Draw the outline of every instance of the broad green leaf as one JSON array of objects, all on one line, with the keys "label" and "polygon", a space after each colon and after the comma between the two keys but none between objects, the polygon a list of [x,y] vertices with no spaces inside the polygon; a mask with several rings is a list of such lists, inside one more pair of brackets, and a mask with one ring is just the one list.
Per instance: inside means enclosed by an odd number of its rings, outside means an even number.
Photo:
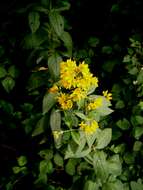
[{"label": "broad green leaf", "polygon": [[96,130],[94,133],[90,134],[85,134],[85,135],[87,142],[88,146],[91,147],[95,141],[96,138],[98,133]]},{"label": "broad green leaf", "polygon": [[115,154],[120,153],[120,154],[124,153],[126,145],[127,144],[123,143],[118,145],[114,148],[114,152],[117,153]]},{"label": "broad green leaf", "polygon": [[29,26],[31,30],[32,33],[35,33],[39,27],[40,25],[40,16],[38,12],[30,12],[28,16]]},{"label": "broad green leaf", "polygon": [[129,72],[129,74],[133,75],[137,75],[138,71],[137,67],[135,67],[131,68],[128,72]]},{"label": "broad green leaf", "polygon": [[89,45],[92,47],[96,47],[99,43],[100,42],[99,38],[94,37],[90,37],[88,41]]},{"label": "broad green leaf", "polygon": [[69,159],[65,167],[66,174],[67,173],[70,175],[74,175],[76,171],[76,167],[75,169],[77,162],[75,159]]},{"label": "broad green leaf", "polygon": [[125,107],[124,101],[120,100],[118,101],[117,102],[115,106],[116,109],[121,109]]},{"label": "broad green leaf", "polygon": [[17,160],[19,166],[23,166],[27,164],[27,160],[26,156],[20,156]]},{"label": "broad green leaf", "polygon": [[43,107],[42,111],[43,109],[43,114],[46,114],[53,106],[56,102],[57,94],[55,93],[46,93],[43,99]]},{"label": "broad green leaf", "polygon": [[106,147],[110,142],[112,137],[112,130],[109,128],[107,128],[105,129],[101,131],[99,131],[101,132],[97,134],[97,140],[96,149],[102,149]]},{"label": "broad green leaf", "polygon": [[135,127],[133,131],[133,133],[134,137],[138,140],[143,134],[143,127]]},{"label": "broad green leaf", "polygon": [[8,73],[11,77],[16,78],[18,77],[19,73],[18,69],[13,65],[9,67],[8,72]]},{"label": "broad green leaf", "polygon": [[143,70],[140,70],[140,71],[137,78],[138,83],[142,84],[143,82]]},{"label": "broad green leaf", "polygon": [[68,56],[71,57],[72,55],[72,39],[69,33],[64,31],[64,33],[63,31],[60,37],[60,38],[64,43],[65,47],[66,47],[68,52]]},{"label": "broad green leaf", "polygon": [[76,115],[80,118],[84,120],[88,120],[88,119],[85,114],[81,113],[83,112],[76,111],[74,112],[75,114]]},{"label": "broad green leaf", "polygon": [[133,146],[133,151],[140,151],[142,147],[143,143],[140,141],[135,141],[134,145]]},{"label": "broad green leaf", "polygon": [[64,163],[64,161],[61,155],[57,153],[54,155],[54,161],[57,166],[63,167]]},{"label": "broad green leaf", "polygon": [[53,165],[51,161],[47,160],[42,160],[39,165],[40,174],[43,174],[41,175],[45,174],[49,174],[53,172]]},{"label": "broad green leaf", "polygon": [[139,115],[137,115],[135,116],[136,122],[136,123],[141,125],[142,123],[143,125],[143,117]]},{"label": "broad green leaf", "polygon": [[79,133],[75,131],[71,131],[71,134],[72,138],[75,142],[76,143],[79,145],[80,143],[80,134]]},{"label": "broad green leaf", "polygon": [[17,166],[14,166],[12,169],[14,174],[18,174],[21,170],[21,168]]},{"label": "broad green leaf", "polygon": [[117,121],[116,125],[121,129],[124,130],[128,130],[130,127],[130,123],[126,118],[122,118],[124,119]]},{"label": "broad green leaf", "polygon": [[2,78],[6,76],[7,74],[7,72],[5,68],[1,66],[0,69],[0,78]]},{"label": "broad green leaf", "polygon": [[32,135],[33,137],[41,134],[44,132],[44,129],[45,117],[42,117],[37,123],[37,124],[33,132],[32,131]]},{"label": "broad green leaf", "polygon": [[123,160],[124,158],[125,163],[129,164],[133,164],[135,160],[135,155],[133,153],[127,152],[124,154]]},{"label": "broad green leaf", "polygon": [[61,129],[61,114],[60,110],[57,110],[53,109],[50,116],[50,124],[52,131],[60,131]]},{"label": "broad green leaf", "polygon": [[108,159],[107,164],[108,162],[108,169],[109,173],[115,176],[119,176],[121,174],[122,170],[122,165],[120,160],[119,155],[116,154],[114,155]]},{"label": "broad green leaf", "polygon": [[64,31],[64,21],[63,17],[59,14],[59,12],[53,9],[51,11],[50,9],[49,16],[50,23],[51,25],[58,36],[61,36]]},{"label": "broad green leaf", "polygon": [[39,153],[39,154],[43,159],[48,160],[52,159],[53,157],[53,150],[51,149],[44,149],[46,150],[41,150]]},{"label": "broad green leaf", "polygon": [[102,53],[107,54],[111,54],[112,52],[112,47],[110,46],[104,46],[102,49]]},{"label": "broad green leaf", "polygon": [[131,190],[143,190],[143,184],[133,181],[130,182]]},{"label": "broad green leaf", "polygon": [[45,38],[41,35],[39,34],[34,33],[26,35],[23,41],[23,45],[25,49],[28,49],[39,48],[39,47],[45,40]]},{"label": "broad green leaf", "polygon": [[93,164],[95,172],[98,178],[103,182],[104,182],[106,181],[109,174],[108,168],[108,164],[106,160],[107,154],[102,151],[95,151],[93,157]]},{"label": "broad green leaf", "polygon": [[2,80],[2,84],[4,88],[8,93],[14,88],[15,84],[15,83],[14,79],[10,77],[6,77],[6,78]]},{"label": "broad green leaf", "polygon": [[[124,190],[123,187],[123,185],[121,181],[119,180],[114,181],[116,182],[108,182],[104,184],[102,190]],[[134,188],[134,190],[135,190],[135,189]]]},{"label": "broad green leaf", "polygon": [[48,59],[48,68],[52,78],[56,81],[59,79],[60,71],[60,63],[62,60],[61,56],[59,56],[56,52],[52,54]]},{"label": "broad green leaf", "polygon": [[82,190],[99,190],[99,185],[97,183],[90,180],[88,180],[85,182],[84,189]]}]

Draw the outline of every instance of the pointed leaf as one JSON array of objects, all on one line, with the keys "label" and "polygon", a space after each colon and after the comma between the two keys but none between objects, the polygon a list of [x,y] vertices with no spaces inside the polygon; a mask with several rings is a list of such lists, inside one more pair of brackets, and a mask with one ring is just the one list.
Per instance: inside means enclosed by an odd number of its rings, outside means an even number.
[{"label": "pointed leaf", "polygon": [[45,94],[45,95],[43,99],[43,114],[47,113],[53,106],[56,102],[56,100],[57,94],[55,93],[49,93]]},{"label": "pointed leaf", "polygon": [[29,24],[30,28],[32,33],[35,33],[36,32],[40,25],[40,16],[38,12],[30,12],[28,16]]}]

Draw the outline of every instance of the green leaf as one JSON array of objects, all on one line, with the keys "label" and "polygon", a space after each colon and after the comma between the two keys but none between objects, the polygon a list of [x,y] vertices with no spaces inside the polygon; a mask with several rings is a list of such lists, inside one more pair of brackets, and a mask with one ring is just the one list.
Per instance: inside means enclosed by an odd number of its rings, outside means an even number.
[{"label": "green leaf", "polygon": [[97,183],[90,180],[88,180],[85,182],[84,189],[82,190],[99,190],[99,185]]},{"label": "green leaf", "polygon": [[42,111],[43,109],[43,114],[46,114],[53,106],[56,102],[57,94],[55,93],[46,93],[43,99],[43,107]]},{"label": "green leaf", "polygon": [[44,132],[44,129],[45,117],[42,117],[37,123],[37,124],[33,132],[32,131],[32,135],[33,137],[41,134]]},{"label": "green leaf", "polygon": [[143,134],[143,127],[135,127],[133,131],[133,133],[134,137],[138,140]]},{"label": "green leaf", "polygon": [[135,116],[136,122],[136,123],[140,125],[143,124],[143,117],[139,115],[137,115]]},{"label": "green leaf", "polygon": [[57,166],[63,167],[64,163],[62,156],[59,155],[61,154],[56,153],[54,156],[54,161]]},{"label": "green leaf", "polygon": [[17,161],[19,166],[23,166],[27,164],[27,160],[26,156],[20,156]]},{"label": "green leaf", "polygon": [[135,155],[129,152],[127,152],[125,153],[123,158],[126,164],[133,164],[135,160]]},{"label": "green leaf", "polygon": [[5,68],[1,66],[0,69],[0,78],[2,78],[6,76],[7,74],[7,72]]},{"label": "green leaf", "polygon": [[2,80],[2,84],[4,88],[8,93],[14,88],[15,84],[15,83],[14,79],[10,77],[6,77],[6,78]]},{"label": "green leaf", "polygon": [[139,75],[138,73],[137,79],[138,83],[142,84],[143,82],[143,70],[140,70]]},{"label": "green leaf", "polygon": [[102,53],[105,54],[111,54],[112,52],[112,47],[110,46],[104,46],[102,49]]},{"label": "green leaf", "polygon": [[61,35],[60,38],[64,43],[64,44],[68,51],[68,56],[71,57],[72,55],[72,39],[69,33],[64,31]]},{"label": "green leaf", "polygon": [[140,151],[143,144],[141,141],[135,141],[134,145],[133,146],[133,151]]},{"label": "green leaf", "polygon": [[113,4],[111,8],[111,12],[114,13],[118,12],[120,9],[119,5],[117,4]]},{"label": "green leaf", "polygon": [[64,22],[63,17],[59,14],[60,13],[55,10],[53,8],[51,11],[50,9],[49,16],[50,23],[54,30],[58,36],[61,36],[64,30]]},{"label": "green leaf", "polygon": [[96,47],[99,43],[100,42],[99,38],[94,37],[90,37],[88,41],[89,45],[92,47]]},{"label": "green leaf", "polygon": [[13,65],[9,67],[8,72],[9,75],[14,78],[17,78],[19,74],[19,72],[14,65]]},{"label": "green leaf", "polygon": [[30,12],[28,16],[29,26],[31,30],[32,33],[35,33],[39,27],[40,25],[40,16],[38,12]]},{"label": "green leaf", "polygon": [[[121,181],[119,180],[114,181],[116,182],[108,182],[104,184],[102,190],[123,190],[123,185]],[[135,190],[135,189],[134,188],[134,190]]]},{"label": "green leaf", "polygon": [[100,181],[101,179],[103,183],[106,181],[109,174],[108,168],[108,164],[106,160],[107,154],[102,151],[95,151],[93,157],[93,162],[94,170],[97,176],[98,179],[99,177]]},{"label": "green leaf", "polygon": [[131,190],[142,190],[143,188],[143,184],[135,182],[136,181],[132,181],[130,182]]},{"label": "green leaf", "polygon": [[99,131],[101,132],[97,134],[97,140],[96,149],[102,149],[106,147],[110,142],[112,137],[112,130],[109,128],[107,128],[105,129],[101,131]]},{"label": "green leaf", "polygon": [[62,60],[61,56],[59,56],[59,54],[55,52],[55,53],[52,54],[48,59],[48,65],[49,71],[51,75],[51,76],[56,82],[59,78],[60,72],[60,63]]},{"label": "green leaf", "polygon": [[12,169],[14,174],[18,174],[21,170],[21,168],[17,166],[14,166]]},{"label": "green leaf", "polygon": [[53,157],[53,150],[49,149],[44,149],[46,150],[41,150],[39,153],[39,154],[43,159],[48,160],[52,159]]},{"label": "green leaf", "polygon": [[70,175],[74,175],[76,171],[76,167],[75,169],[77,162],[75,159],[69,159],[65,167],[65,169],[66,173]]},{"label": "green leaf", "polygon": [[57,110],[53,109],[50,116],[50,124],[52,131],[61,131],[61,114],[60,110]]},{"label": "green leaf", "polygon": [[120,129],[124,130],[128,130],[130,127],[130,122],[125,118],[123,118],[123,119],[116,122],[116,124]]},{"label": "green leaf", "polygon": [[137,67],[135,67],[131,68],[128,72],[130,73],[128,74],[135,75],[139,72],[138,71]]},{"label": "green leaf", "polygon": [[115,106],[116,109],[121,109],[125,107],[124,101],[120,100],[118,101],[117,102]]},{"label": "green leaf", "polygon": [[122,165],[120,160],[119,155],[115,154],[117,155],[114,155],[108,159],[107,164],[108,162],[108,167],[109,173],[115,176],[119,176],[121,174],[122,170]]},{"label": "green leaf", "polygon": [[40,163],[39,168],[41,176],[42,175],[47,174],[51,174],[53,171],[53,166],[52,162],[48,160],[49,161],[46,160],[42,160]]}]

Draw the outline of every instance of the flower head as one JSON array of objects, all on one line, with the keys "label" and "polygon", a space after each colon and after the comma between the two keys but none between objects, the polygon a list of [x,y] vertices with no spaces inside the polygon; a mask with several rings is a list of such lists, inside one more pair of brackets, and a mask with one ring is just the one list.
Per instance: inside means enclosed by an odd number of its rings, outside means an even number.
[{"label": "flower head", "polygon": [[58,98],[58,102],[63,110],[67,110],[72,108],[73,104],[73,103],[68,94],[63,93],[62,92]]},{"label": "flower head", "polygon": [[97,121],[94,120],[92,121],[88,124],[89,123],[81,122],[79,125],[81,130],[82,130],[87,134],[91,134],[95,132],[98,127],[99,129],[99,126],[97,122]]},{"label": "flower head", "polygon": [[105,91],[103,91],[103,95],[106,99],[110,101],[112,98],[112,94],[107,92],[109,91],[107,90]]}]

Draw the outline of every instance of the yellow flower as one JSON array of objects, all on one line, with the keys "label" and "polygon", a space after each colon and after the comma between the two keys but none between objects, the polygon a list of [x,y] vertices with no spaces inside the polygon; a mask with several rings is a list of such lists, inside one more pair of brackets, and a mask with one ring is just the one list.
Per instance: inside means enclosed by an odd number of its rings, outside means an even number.
[{"label": "yellow flower", "polygon": [[68,94],[62,93],[61,94],[58,98],[58,101],[62,109],[65,110],[71,109],[73,105],[73,103]]},{"label": "yellow flower", "polygon": [[105,91],[103,91],[103,95],[106,99],[110,101],[112,98],[112,94],[107,92],[109,91],[107,90]]},{"label": "yellow flower", "polygon": [[101,97],[98,97],[100,98],[96,98],[93,102],[91,102],[87,105],[87,109],[90,110],[94,110],[102,106],[103,101]]},{"label": "yellow flower", "polygon": [[84,92],[81,88],[76,88],[76,90],[75,88],[70,96],[72,100],[76,102],[76,101],[80,101],[80,100],[85,98],[86,96],[85,90]]},{"label": "yellow flower", "polygon": [[50,93],[54,93],[58,92],[58,86],[56,85],[52,85],[54,86],[50,88],[49,91]]},{"label": "yellow flower", "polygon": [[91,134],[95,132],[98,127],[99,129],[99,127],[98,123],[94,120],[88,124],[83,122],[82,121],[79,125],[81,130],[82,129],[86,134]]}]

